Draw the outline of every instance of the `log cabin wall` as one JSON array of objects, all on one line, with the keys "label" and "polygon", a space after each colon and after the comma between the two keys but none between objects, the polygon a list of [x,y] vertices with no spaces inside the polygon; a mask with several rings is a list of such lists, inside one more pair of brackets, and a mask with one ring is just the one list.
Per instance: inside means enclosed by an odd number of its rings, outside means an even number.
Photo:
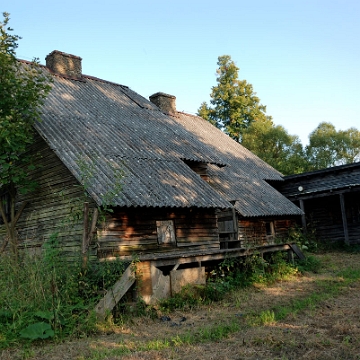
[{"label": "log cabin wall", "polygon": [[260,246],[271,245],[278,242],[282,241],[286,241],[290,227],[294,227],[296,223],[295,219],[239,219],[238,223],[239,227],[238,233],[239,245],[242,248],[248,248]]},{"label": "log cabin wall", "polygon": [[[344,231],[339,194],[336,194],[331,196],[315,198],[304,201],[305,210],[308,229],[314,229],[319,240],[332,243],[344,241]],[[353,193],[344,193],[344,200],[349,239],[349,244],[360,244],[360,192],[355,192]]]},{"label": "log cabin wall", "polygon": [[213,249],[220,249],[215,209],[197,209],[193,208],[175,209],[149,208],[118,208],[112,213],[98,231],[98,257],[103,258],[115,256],[127,256],[137,253],[145,254],[162,253],[187,253],[192,250]]},{"label": "log cabin wall", "polygon": [[[19,248],[26,248],[33,251],[40,250],[43,244],[57,233],[56,241],[63,252],[66,256],[72,257],[79,253],[80,249],[83,230],[83,205],[84,201],[90,201],[90,207],[94,208],[95,204],[85,197],[84,190],[79,184],[75,178],[63,164],[57,156],[38,135],[35,142],[29,151],[36,153],[37,155],[35,162],[37,169],[30,174],[31,178],[36,181],[38,185],[36,190],[25,195],[18,194],[16,208],[19,208],[24,201],[28,202],[17,224],[18,234]],[[6,234],[4,225],[0,225],[0,246]]]},{"label": "log cabin wall", "polygon": [[324,242],[338,242],[348,244],[360,244],[360,162],[350,164],[337,166],[315,171],[292,175],[284,177],[284,182],[276,184],[279,191],[289,199],[302,208],[305,213],[303,217],[300,225],[305,231],[314,230],[318,239]]}]

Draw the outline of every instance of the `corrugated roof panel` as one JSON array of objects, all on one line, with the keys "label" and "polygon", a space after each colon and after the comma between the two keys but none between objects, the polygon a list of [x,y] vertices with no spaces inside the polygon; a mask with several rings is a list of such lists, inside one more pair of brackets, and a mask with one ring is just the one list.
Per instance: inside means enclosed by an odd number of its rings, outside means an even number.
[{"label": "corrugated roof panel", "polygon": [[[41,123],[36,123],[36,128],[49,145],[79,181],[84,182],[84,168],[80,165],[85,162],[93,174],[86,189],[99,205],[105,200],[119,206],[184,207],[198,207],[227,208],[231,206],[229,200],[235,200],[237,209],[245,216],[254,216],[276,214],[298,214],[289,201],[274,190],[263,179],[282,180],[280,174],[243,147],[201,118],[180,113],[175,117],[164,115],[156,106],[126,87],[85,76],[85,82],[75,81],[55,76],[52,90],[46,100]],[[210,183],[205,182],[184,163],[182,159],[197,161],[208,164]],[[118,168],[124,173],[120,195],[113,193],[114,185],[118,180],[114,168]],[[115,195],[110,199],[106,199],[108,194]]]},{"label": "corrugated roof panel", "polygon": [[296,215],[301,215],[302,211],[289,200],[271,186],[265,181],[259,178],[244,176],[238,173],[230,167],[223,168],[219,168],[214,165],[211,165],[209,171],[211,181],[210,185],[230,202],[235,203],[235,207],[241,215],[246,217],[263,216]]}]

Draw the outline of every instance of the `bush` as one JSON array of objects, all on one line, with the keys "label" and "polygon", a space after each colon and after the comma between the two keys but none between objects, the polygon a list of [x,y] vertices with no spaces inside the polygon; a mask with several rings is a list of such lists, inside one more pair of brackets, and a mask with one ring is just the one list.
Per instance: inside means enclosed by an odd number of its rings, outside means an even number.
[{"label": "bush", "polygon": [[172,311],[176,309],[187,309],[195,307],[202,304],[207,304],[221,300],[231,292],[231,291],[249,286],[255,283],[267,284],[281,279],[285,279],[298,273],[298,269],[285,261],[285,254],[279,252],[272,254],[266,259],[259,255],[252,255],[241,259],[237,258],[227,258],[216,266],[210,273],[210,278],[205,286],[195,285],[196,286],[186,285],[181,291],[170,298],[160,302],[160,309],[164,311]]},{"label": "bush", "polygon": [[321,267],[321,264],[320,260],[313,256],[309,255],[310,256],[307,256],[305,260],[301,260],[297,261],[297,267],[301,273],[308,272],[318,273]]},{"label": "bush", "polygon": [[307,232],[308,233],[304,234],[301,228],[297,226],[290,229],[289,232],[289,242],[294,243],[296,243],[302,251],[312,252],[316,252],[321,244],[317,239],[315,227],[310,224],[309,224],[307,228]]}]

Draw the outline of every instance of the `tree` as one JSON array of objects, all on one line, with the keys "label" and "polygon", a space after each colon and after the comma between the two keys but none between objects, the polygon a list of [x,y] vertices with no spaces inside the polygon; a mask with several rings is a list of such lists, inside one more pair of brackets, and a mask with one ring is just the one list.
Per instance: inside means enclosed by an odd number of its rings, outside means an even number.
[{"label": "tree", "polygon": [[336,131],[335,127],[330,123],[324,122],[319,124],[317,128],[309,135],[309,144],[305,149],[313,170],[321,169],[338,165],[347,164],[360,161],[360,131],[354,128],[352,128],[345,130]]},{"label": "tree", "polygon": [[3,250],[9,241],[12,254],[17,255],[17,247],[16,224],[26,204],[24,203],[17,209],[15,208],[17,191],[24,193],[34,190],[36,184],[28,179],[29,172],[33,169],[32,158],[26,151],[27,147],[32,143],[34,132],[33,124],[40,119],[40,108],[51,88],[50,83],[50,77],[44,74],[36,59],[27,63],[18,61],[16,57],[16,50],[20,36],[12,34],[13,29],[8,27],[9,13],[3,13],[3,20],[0,24],[0,123],[0,190],[2,194],[7,194],[10,216],[6,214],[4,201],[0,201],[0,213],[6,229],[7,237],[3,244]]},{"label": "tree", "polygon": [[298,136],[294,135],[289,135],[285,129],[281,125],[275,126],[270,119],[263,119],[252,123],[244,132],[242,138],[242,144],[256,155],[282,173],[282,174],[287,175],[304,172],[308,170],[309,166],[302,144]]},{"label": "tree", "polygon": [[272,119],[265,115],[266,107],[260,103],[260,99],[256,95],[251,84],[244,80],[239,80],[238,75],[239,69],[231,59],[229,55],[218,56],[217,85],[212,87],[211,98],[210,102],[212,107],[203,102],[198,110],[197,114],[207,120],[221,129],[236,141],[241,142],[243,132],[255,121],[267,119]]}]

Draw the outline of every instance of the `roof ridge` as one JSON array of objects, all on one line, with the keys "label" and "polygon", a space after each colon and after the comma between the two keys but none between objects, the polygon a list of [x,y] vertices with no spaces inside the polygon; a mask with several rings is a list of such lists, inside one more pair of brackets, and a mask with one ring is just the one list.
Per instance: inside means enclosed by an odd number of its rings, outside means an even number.
[{"label": "roof ridge", "polygon": [[[129,87],[125,85],[102,79],[94,76],[83,74],[81,79],[67,76],[56,73],[47,67],[46,65],[38,63],[38,66],[45,69],[54,76],[58,76],[57,77],[75,81],[86,82],[82,79],[84,78],[109,84],[122,87],[123,88],[129,89]],[[24,63],[29,65],[35,62],[31,61],[22,59],[17,59],[19,62]]]}]

